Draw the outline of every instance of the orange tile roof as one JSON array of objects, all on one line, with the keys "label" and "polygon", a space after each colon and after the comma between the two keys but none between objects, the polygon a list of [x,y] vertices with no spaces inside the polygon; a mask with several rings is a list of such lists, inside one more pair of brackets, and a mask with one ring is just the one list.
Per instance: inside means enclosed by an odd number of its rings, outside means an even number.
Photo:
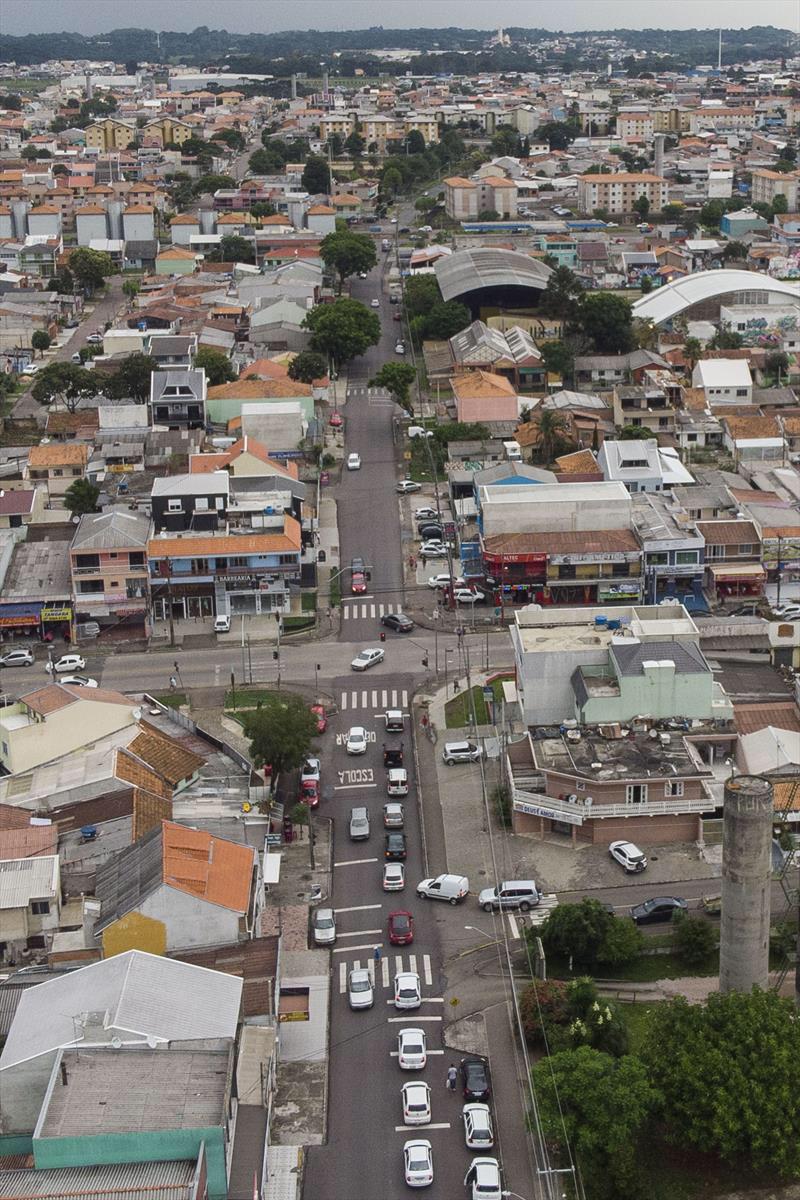
[{"label": "orange tile roof", "polygon": [[115,752],[113,773],[116,778],[163,800],[169,802],[172,798],[174,789],[167,781],[163,779],[151,768],[139,759],[129,754],[126,748],[120,748]]},{"label": "orange tile roof", "polygon": [[449,186],[452,188],[468,188],[473,189],[477,187],[477,184],[470,180],[462,177],[455,176],[446,178],[443,180],[444,184]]},{"label": "orange tile roof", "polygon": [[55,681],[20,697],[20,701],[33,711],[44,716],[78,702],[113,703],[132,707],[132,700],[118,692],[103,688],[89,689],[75,685],[68,685]]},{"label": "orange tile roof", "polygon": [[195,252],[183,249],[179,247],[173,247],[161,252],[158,256],[158,260],[195,260],[196,256]]},{"label": "orange tile roof", "polygon": [[564,474],[583,474],[598,470],[597,462],[591,450],[585,449],[558,457],[555,461],[559,471]]},{"label": "orange tile roof", "polygon": [[57,215],[60,213],[60,209],[54,206],[42,204],[31,209],[28,215],[30,216],[41,215]]},{"label": "orange tile roof", "polygon": [[750,416],[725,416],[722,421],[734,439],[748,439],[781,438],[781,432],[779,424],[776,418],[756,415]]},{"label": "orange tile roof", "polygon": [[0,829],[0,859],[20,859],[57,854],[58,834],[56,824],[52,825],[15,827],[11,829],[7,828]]},{"label": "orange tile roof", "polygon": [[205,761],[199,756],[146,722],[142,722],[140,726],[141,731],[127,747],[128,754],[134,755],[174,787],[197,772]]},{"label": "orange tile roof", "polygon": [[207,393],[208,399],[236,399],[251,400],[290,397],[307,397],[313,394],[312,385],[292,380],[286,376],[280,380],[272,379],[244,378],[230,383],[209,388]]},{"label": "orange tile roof", "polygon": [[208,473],[223,469],[228,465],[229,460],[229,456],[227,452],[192,454],[189,457],[189,474],[195,474]]},{"label": "orange tile roof", "polygon": [[188,535],[181,537],[151,539],[148,545],[148,553],[151,558],[157,559],[166,557],[175,558],[208,555],[238,555],[279,553],[290,549],[299,550],[301,543],[300,524],[294,517],[284,516],[284,530],[281,534],[264,533],[258,534],[207,536]]},{"label": "orange tile roof", "polygon": [[124,211],[122,216],[132,214],[143,215],[149,215],[153,214],[154,210],[152,206],[141,204],[128,206]]},{"label": "orange tile roof", "polygon": [[179,214],[171,219],[170,223],[170,227],[177,225],[197,225],[199,228],[199,217],[186,214]]},{"label": "orange tile roof", "polygon": [[516,397],[517,393],[510,381],[501,375],[479,369],[456,375],[451,378],[451,388],[457,398],[484,398],[488,399],[497,398]]},{"label": "orange tile roof", "polygon": [[85,444],[77,443],[49,443],[32,447],[29,452],[28,465],[36,469],[52,467],[73,466],[85,467],[88,462],[88,448]]},{"label": "orange tile roof", "polygon": [[85,205],[75,210],[75,216],[86,215],[105,215],[106,209],[98,205]]},{"label": "orange tile roof", "polygon": [[227,909],[242,913],[248,912],[252,885],[254,852],[252,848],[219,838],[200,830],[166,821],[162,822],[163,880],[167,885]]}]

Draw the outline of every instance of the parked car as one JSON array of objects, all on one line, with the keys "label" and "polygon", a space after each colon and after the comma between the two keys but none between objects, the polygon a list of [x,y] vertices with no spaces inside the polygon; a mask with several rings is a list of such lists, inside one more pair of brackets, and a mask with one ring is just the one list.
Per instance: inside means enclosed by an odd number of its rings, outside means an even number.
[{"label": "parked car", "polygon": [[442,541],[443,537],[443,530],[441,525],[435,522],[428,521],[420,524],[418,530],[418,536],[423,541]]},{"label": "parked car", "polygon": [[389,913],[387,926],[389,943],[393,945],[403,945],[412,944],[414,937],[414,923],[412,914],[405,910],[397,910]]},{"label": "parked car", "polygon": [[225,614],[215,617],[214,624],[214,633],[225,633],[230,631],[231,627],[231,619],[229,615],[223,615]]},{"label": "parked car", "polygon": [[640,873],[646,869],[648,860],[641,850],[633,843],[623,840],[612,841],[609,847],[609,854],[629,873]]},{"label": "parked car", "polygon": [[34,656],[32,651],[27,648],[14,648],[4,653],[0,658],[0,667],[26,667],[34,665]]},{"label": "parked car", "polygon": [[349,453],[346,463],[347,471],[353,471],[361,469],[361,457],[357,452]]},{"label": "parked car", "polygon": [[364,968],[354,968],[349,971],[347,988],[349,1005],[352,1010],[371,1008],[374,1003],[374,992],[372,980],[369,970]]},{"label": "parked car", "polygon": [[377,298],[373,298],[370,303],[371,308],[380,308],[380,300]]},{"label": "parked car", "polygon": [[407,616],[403,613],[390,613],[381,618],[382,625],[399,633],[409,633],[414,627],[414,622]]},{"label": "parked car", "polygon": [[432,1184],[434,1178],[432,1148],[429,1140],[407,1140],[404,1145],[404,1175],[407,1186],[415,1188],[425,1187]]},{"label": "parked car", "polygon": [[395,353],[399,355],[405,355],[405,346],[402,341],[398,341],[395,345]]},{"label": "parked car", "polygon": [[382,648],[366,648],[360,652],[351,663],[351,669],[355,671],[364,671],[384,660],[385,654]]},{"label": "parked car", "polygon": [[461,576],[453,577],[446,573],[440,573],[435,575],[428,577],[427,584],[431,589],[444,589],[448,588],[452,585],[455,589],[466,588],[466,580]]},{"label": "parked car", "polygon": [[99,688],[98,681],[90,677],[83,675],[72,675],[65,676],[59,681],[63,684],[78,686],[93,689]]},{"label": "parked car", "polygon": [[482,1103],[468,1103],[463,1106],[462,1112],[466,1145],[469,1149],[486,1150],[491,1149],[494,1144],[490,1107]]},{"label": "parked car", "polygon": [[312,922],[313,939],[316,945],[332,945],[336,940],[336,929],[334,913],[332,908],[317,908],[313,913]]},{"label": "parked car", "polygon": [[344,425],[344,420],[342,416],[338,411],[334,411],[329,418],[329,425],[334,428],[340,428]]},{"label": "parked car", "polygon": [[427,1060],[426,1035],[423,1029],[407,1027],[400,1030],[398,1037],[398,1064],[401,1070],[424,1070]]},{"label": "parked car", "polygon": [[49,672],[54,672],[58,674],[79,672],[84,670],[86,666],[85,660],[80,654],[71,653],[63,655],[52,663],[49,660],[45,665],[45,669]]},{"label": "parked car", "polygon": [[361,806],[351,808],[349,831],[350,840],[367,840],[370,835],[370,826],[368,808]]},{"label": "parked car", "polygon": [[453,765],[457,763],[478,761],[483,755],[483,749],[474,743],[467,741],[446,743],[442,754],[443,762],[447,765]]},{"label": "parked car", "polygon": [[425,1125],[431,1122],[431,1109],[430,1088],[428,1084],[421,1080],[416,1080],[404,1084],[401,1090],[403,1110],[403,1121],[405,1125]]},{"label": "parked car", "polygon": [[390,832],[385,835],[385,847],[384,856],[386,860],[395,861],[404,861],[407,856],[406,838],[402,832]]},{"label": "parked car", "polygon": [[427,541],[422,544],[420,548],[420,555],[426,558],[446,558],[448,552],[446,547],[441,541]]},{"label": "parked car", "polygon": [[463,1181],[468,1191],[469,1200],[502,1200],[503,1192],[500,1167],[497,1159],[488,1157],[474,1158]]},{"label": "parked car", "polygon": [[353,726],[347,731],[345,747],[347,753],[353,755],[365,754],[367,747],[367,733],[364,727],[358,726]]},{"label": "parked car", "polygon": [[321,766],[320,759],[315,757],[310,757],[305,762],[301,770],[301,781],[311,780],[319,782],[321,774]]},{"label": "parked car", "polygon": [[103,345],[103,335],[100,333],[94,333],[89,335],[86,339],[87,344],[92,345]]},{"label": "parked car", "polygon": [[463,587],[465,588],[455,588],[453,594],[455,601],[462,604],[469,604],[484,603],[486,599],[485,593],[475,588]]},{"label": "parked car", "polygon": [[311,714],[312,712],[317,720],[317,733],[320,734],[325,732],[327,728],[327,715],[324,706],[320,704],[315,704],[310,707]]},{"label": "parked car", "polygon": [[420,1007],[421,1003],[420,977],[414,972],[398,972],[394,979],[394,1005],[396,1009],[415,1009]]},{"label": "parked car", "polygon": [[415,510],[414,514],[414,518],[417,522],[424,520],[436,520],[438,516],[437,510],[428,506],[424,506]]},{"label": "parked car", "polygon": [[485,1101],[489,1099],[491,1092],[488,1063],[484,1059],[476,1057],[468,1057],[461,1060],[460,1066],[464,1097],[471,1101]]},{"label": "parked car", "polygon": [[669,896],[652,898],[631,907],[630,914],[637,925],[660,923],[672,921],[679,914],[686,914],[688,910],[687,900],[677,897]]},{"label": "parked car", "polygon": [[399,862],[385,862],[383,867],[382,886],[384,891],[395,891],[404,890],[405,884],[405,869],[403,864]]},{"label": "parked car", "polygon": [[355,595],[367,593],[367,582],[365,574],[359,571],[355,571],[351,573],[351,593]]},{"label": "parked car", "polygon": [[320,800],[320,786],[319,779],[302,779],[300,785],[299,802],[307,805],[312,809],[318,807]]},{"label": "parked car", "polygon": [[422,485],[415,481],[408,479],[401,479],[396,485],[396,491],[401,494],[407,494],[421,490]]}]

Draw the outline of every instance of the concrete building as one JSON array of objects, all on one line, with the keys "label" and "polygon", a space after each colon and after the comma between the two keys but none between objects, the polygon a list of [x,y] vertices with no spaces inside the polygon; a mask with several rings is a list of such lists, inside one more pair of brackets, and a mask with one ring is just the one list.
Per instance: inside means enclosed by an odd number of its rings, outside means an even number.
[{"label": "concrete building", "polygon": [[705,544],[694,523],[673,499],[673,494],[638,493],[633,502],[633,523],[643,549],[644,594],[646,602],[655,604],[666,598],[677,598],[694,607],[702,604]]},{"label": "concrete building", "polygon": [[798,205],[798,177],[796,173],[790,174],[781,173],[767,169],[754,169],[752,173],[751,196],[752,201],[771,205],[777,196],[782,196],[786,199],[788,212],[796,212]]},{"label": "concrete building", "polygon": [[519,397],[512,383],[501,375],[482,370],[474,370],[455,375],[451,378],[451,385],[456,405],[457,420],[461,422],[516,422],[519,417]]},{"label": "concrete building", "polygon": [[120,506],[82,516],[73,537],[70,552],[74,610],[77,620],[95,620],[103,628],[113,629],[122,626],[134,636],[143,634],[149,607],[149,583],[146,554],[151,522],[149,516]]},{"label": "concrete building", "polygon": [[582,214],[591,215],[595,209],[604,209],[611,214],[629,214],[634,212],[635,202],[641,197],[647,197],[652,212],[661,211],[669,199],[667,180],[653,174],[620,172],[615,174],[594,174],[578,176],[578,208]]},{"label": "concrete building", "polygon": [[170,429],[201,429],[205,427],[206,413],[207,381],[204,368],[193,368],[189,370],[162,370],[151,372],[151,391],[149,403],[152,426],[165,426]]},{"label": "concrete building", "polygon": [[[13,962],[24,962],[30,949],[50,949],[53,935],[58,929],[61,911],[61,889],[59,856],[48,855],[0,860],[0,942],[4,947],[4,956]],[[0,1134],[4,1128],[0,1122]]]},{"label": "concrete building", "polygon": [[660,447],[656,439],[640,440],[628,439],[619,441],[605,438],[597,456],[597,463],[606,481],[622,482],[630,493],[649,492],[660,492],[672,486],[692,484],[694,478],[683,465],[674,450]]},{"label": "concrete building", "polygon": [[46,443],[31,447],[25,472],[26,478],[32,483],[46,486],[49,498],[62,497],[74,480],[81,478],[85,475],[89,457],[87,444],[77,443]]},{"label": "concrete building", "polygon": [[739,774],[726,782],[724,795],[721,928],[720,939],[720,991],[724,994],[734,991],[748,993],[756,986],[766,991],[769,980],[769,953],[772,826],[774,820],[773,791],[771,782],[760,777]]},{"label": "concrete building", "polygon": [[154,210],[151,205],[130,205],[122,212],[122,225],[123,237],[125,241],[152,241],[155,237]]},{"label": "concrete building", "polygon": [[473,221],[478,218],[480,193],[477,183],[462,177],[454,176],[446,178],[443,182],[445,194],[445,211],[452,220],[461,221]]},{"label": "concrete building", "polygon": [[21,774],[39,765],[84,748],[101,738],[135,725],[138,706],[134,701],[117,692],[102,688],[90,688],[53,682],[22,695],[20,699],[0,710],[0,763],[7,774]]},{"label": "concrete building", "polygon": [[108,238],[108,221],[105,207],[95,204],[89,204],[76,209],[75,214],[76,235],[78,246],[89,246],[90,242],[94,240]]},{"label": "concrete building", "polygon": [[731,404],[739,406],[752,403],[753,382],[748,363],[741,359],[705,359],[696,363],[692,375],[692,385],[703,389],[708,407]]},{"label": "concrete building", "polygon": [[85,131],[85,144],[87,148],[97,149],[103,152],[124,150],[128,148],[137,136],[137,128],[131,123],[125,122],[109,117],[90,124]]}]

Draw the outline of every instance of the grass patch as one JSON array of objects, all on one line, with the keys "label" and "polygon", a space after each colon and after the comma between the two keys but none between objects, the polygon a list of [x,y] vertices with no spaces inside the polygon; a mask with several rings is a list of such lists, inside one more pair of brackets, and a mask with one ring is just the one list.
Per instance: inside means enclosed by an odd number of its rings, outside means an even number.
[{"label": "grass patch", "polygon": [[187,704],[187,698],[185,692],[180,692],[176,691],[158,695],[153,697],[165,706],[177,710],[182,706]]},{"label": "grass patch", "polygon": [[301,606],[302,612],[308,612],[315,613],[317,606],[317,593],[315,589],[313,592],[304,592],[301,596]]},{"label": "grass patch", "polygon": [[261,703],[265,708],[282,698],[279,692],[270,689],[260,688],[254,688],[250,686],[227,690],[224,702],[225,709],[242,708],[255,708]]},{"label": "grass patch", "polygon": [[340,606],[342,601],[341,586],[341,570],[331,576],[329,587],[329,605],[331,609]]},{"label": "grass patch", "polygon": [[[478,724],[490,724],[492,719],[483,696],[483,685],[477,685],[468,692],[461,692],[454,696],[445,706],[446,728],[454,728],[465,727],[471,724],[472,708],[471,696],[474,697],[475,716]],[[495,705],[499,705],[503,698],[502,687],[503,679],[497,679],[491,683]],[[506,679],[513,678],[512,674],[502,678]]]},{"label": "grass patch", "polygon": [[627,1029],[629,1040],[629,1052],[635,1054],[640,1053],[646,1037],[653,1011],[665,1002],[659,1000],[646,1003],[624,1003],[618,1005],[617,1010]]},{"label": "grass patch", "polygon": [[302,630],[314,628],[316,621],[315,615],[311,617],[297,616],[283,617],[283,626],[284,632],[296,632]]}]

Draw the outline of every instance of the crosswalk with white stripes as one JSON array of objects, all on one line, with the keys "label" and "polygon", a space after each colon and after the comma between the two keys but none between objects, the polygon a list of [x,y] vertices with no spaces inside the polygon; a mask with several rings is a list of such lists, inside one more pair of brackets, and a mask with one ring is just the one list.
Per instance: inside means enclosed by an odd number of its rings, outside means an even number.
[{"label": "crosswalk with white stripes", "polygon": [[366,396],[372,399],[386,400],[390,398],[390,394],[386,389],[377,387],[371,387],[365,384],[348,384],[347,391],[347,395],[348,399],[352,397]]},{"label": "crosswalk with white stripes", "polygon": [[342,605],[343,620],[365,619],[370,618],[375,619],[394,613],[402,614],[402,607],[373,602],[345,601]]},{"label": "crosswalk with white stripes", "polygon": [[338,965],[339,969],[339,993],[344,994],[347,989],[347,978],[349,970],[364,968],[370,971],[373,987],[393,988],[394,977],[398,972],[407,971],[420,974],[421,983],[428,987],[432,986],[433,980],[430,954],[410,955],[383,955],[377,964],[373,958],[366,960],[340,961]]},{"label": "crosswalk with white stripes", "polygon": [[393,689],[353,689],[340,693],[339,706],[341,712],[359,709],[368,709],[374,712],[389,709],[398,709],[407,710],[409,701],[409,694],[407,690]]}]

